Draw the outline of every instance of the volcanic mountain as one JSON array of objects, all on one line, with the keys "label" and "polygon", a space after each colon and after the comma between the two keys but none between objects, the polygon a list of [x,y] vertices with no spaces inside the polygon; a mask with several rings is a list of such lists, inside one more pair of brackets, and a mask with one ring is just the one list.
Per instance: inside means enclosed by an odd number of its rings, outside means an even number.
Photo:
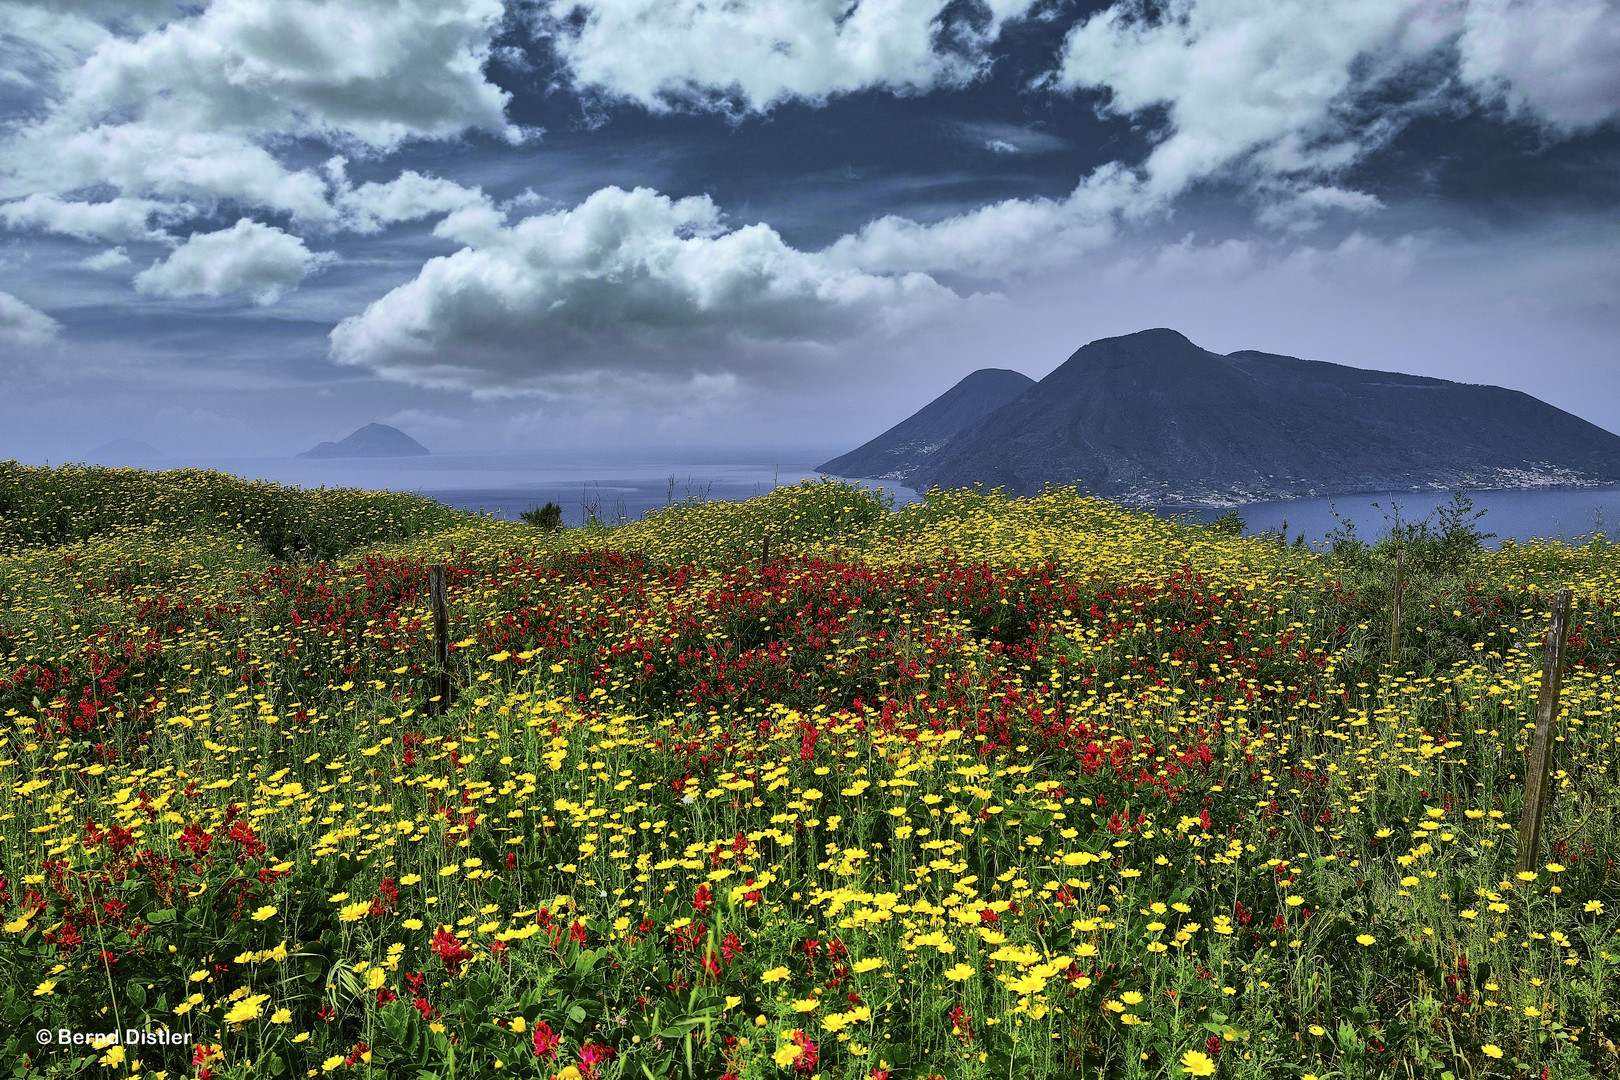
[{"label": "volcanic mountain", "polygon": [[297,455],[301,458],[363,458],[416,456],[429,454],[428,450],[410,436],[391,426],[371,422],[338,442],[327,441]]},{"label": "volcanic mountain", "polygon": [[[1172,329],[1156,329],[1091,342],[1014,399],[958,430],[905,474],[909,486],[953,488],[980,484],[1033,495],[1049,484],[1072,485],[1128,505],[1226,506],[1270,499],[1459,486],[1488,488],[1620,482],[1620,437],[1519,391],[1246,351],[1222,355],[1200,348]],[[923,412],[888,433],[900,432]],[[876,468],[851,475],[882,475]]]},{"label": "volcanic mountain", "polygon": [[983,418],[1037,385],[1033,379],[1015,370],[988,368],[974,371],[916,413],[854,450],[816,467],[817,471],[837,476],[882,478],[906,482],[928,458],[958,432]]}]

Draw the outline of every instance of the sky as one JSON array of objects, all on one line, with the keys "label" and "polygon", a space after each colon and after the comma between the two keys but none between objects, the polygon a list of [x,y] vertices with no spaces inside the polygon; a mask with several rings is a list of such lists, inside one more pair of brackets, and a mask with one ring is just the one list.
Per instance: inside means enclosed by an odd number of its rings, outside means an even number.
[{"label": "sky", "polygon": [[392,423],[437,452],[658,453],[670,447],[789,448],[830,456],[867,441],[981,366],[1044,376],[1087,341],[1164,325],[1219,353],[1245,349],[1518,388],[1615,432],[1620,419],[1620,0],[663,0],[0,0],[0,459],[79,461],[113,438],[141,439],[174,459],[289,455],[372,422]]}]

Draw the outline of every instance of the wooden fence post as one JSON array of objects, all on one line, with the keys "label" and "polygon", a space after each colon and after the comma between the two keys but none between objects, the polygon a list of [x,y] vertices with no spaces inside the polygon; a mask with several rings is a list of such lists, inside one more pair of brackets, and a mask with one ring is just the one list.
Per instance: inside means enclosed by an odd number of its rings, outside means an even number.
[{"label": "wooden fence post", "polygon": [[430,708],[431,713],[441,715],[447,710],[449,693],[448,648],[448,617],[443,564],[430,564],[429,569],[429,590],[434,630],[435,690],[437,697],[436,708]]},{"label": "wooden fence post", "polygon": [[761,565],[762,569],[769,562],[770,554],[770,533],[764,533],[762,544]]},{"label": "wooden fence post", "polygon": [[1551,788],[1551,759],[1552,725],[1558,714],[1563,660],[1571,603],[1571,589],[1559,589],[1554,597],[1551,622],[1545,644],[1543,676],[1538,701],[1537,719],[1525,784],[1524,804],[1521,818],[1516,872],[1538,872],[1542,818]]},{"label": "wooden fence post", "polygon": [[1402,595],[1404,586],[1404,548],[1397,548],[1396,568],[1389,637],[1390,661],[1392,668],[1399,666],[1401,652]]}]

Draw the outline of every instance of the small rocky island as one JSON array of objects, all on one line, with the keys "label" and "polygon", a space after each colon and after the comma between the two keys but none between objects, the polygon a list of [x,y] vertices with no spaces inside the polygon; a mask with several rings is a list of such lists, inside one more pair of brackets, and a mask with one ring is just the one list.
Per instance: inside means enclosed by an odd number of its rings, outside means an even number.
[{"label": "small rocky island", "polygon": [[338,442],[325,441],[296,456],[300,458],[370,458],[420,456],[430,454],[429,450],[407,434],[389,425],[370,423]]},{"label": "small rocky island", "polygon": [[1131,506],[1221,507],[1278,499],[1469,485],[1486,488],[1620,483],[1620,437],[1520,391],[1313,361],[1249,350],[1222,355],[1201,348],[1173,329],[1160,329],[1092,341],[1038,383],[996,368],[974,372],[934,402],[871,442],[818,468],[834,475],[891,479],[916,489],[1004,486],[1012,494],[1038,494],[1046,484],[1078,484],[1088,492]]}]

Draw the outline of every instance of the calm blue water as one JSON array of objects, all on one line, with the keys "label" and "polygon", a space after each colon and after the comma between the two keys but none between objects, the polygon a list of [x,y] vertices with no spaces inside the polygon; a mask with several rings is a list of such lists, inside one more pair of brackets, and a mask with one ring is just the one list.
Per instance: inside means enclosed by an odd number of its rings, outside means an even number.
[{"label": "calm blue water", "polygon": [[[837,452],[802,447],[786,451],[758,450],[675,452],[666,457],[600,454],[574,460],[524,454],[447,454],[391,459],[219,459],[194,463],[240,476],[312,487],[356,487],[416,492],[462,510],[489,512],[508,520],[518,520],[521,513],[554,501],[561,507],[565,525],[580,526],[592,510],[603,521],[638,520],[646,513],[686,499],[742,500],[821,476],[812,466]],[[918,499],[913,491],[877,481],[855,481],[865,487],[890,492],[898,505]]]},{"label": "calm blue water", "polygon": [[[1593,533],[1603,533],[1612,539],[1620,539],[1620,486],[1555,487],[1469,492],[1475,509],[1487,511],[1474,524],[1480,531],[1497,535],[1486,543],[1493,548],[1509,538],[1521,543],[1537,539],[1573,540]],[[1402,521],[1419,521],[1450,500],[1450,491],[1407,491],[1392,493],[1257,503],[1236,508],[1249,534],[1286,532],[1290,540],[1302,534],[1310,543],[1322,542],[1337,524],[1332,510],[1355,524],[1358,538],[1371,543],[1387,530],[1392,508],[1398,506]],[[1193,521],[1210,521],[1226,511],[1195,511]],[[1159,507],[1157,512],[1169,517],[1182,511]]]},{"label": "calm blue water", "polygon": [[[741,500],[820,476],[811,466],[835,453],[836,449],[801,447],[791,449],[745,448],[612,456],[604,451],[573,460],[529,454],[438,454],[417,458],[312,460],[288,458],[219,460],[195,463],[246,477],[313,486],[351,486],[419,492],[461,509],[490,512],[509,520],[550,500],[560,504],[565,524],[581,525],[592,507],[604,521],[637,520],[647,512],[690,497]],[[1526,543],[1534,538],[1571,539],[1601,531],[1620,541],[1620,486],[1558,487],[1472,492],[1475,508],[1487,511],[1476,527],[1497,534],[1492,546],[1507,538]],[[1303,534],[1310,543],[1322,542],[1336,525],[1332,509],[1354,522],[1362,540],[1373,541],[1387,528],[1385,514],[1398,505],[1403,520],[1419,520],[1450,499],[1447,491],[1408,491],[1383,494],[1257,503],[1237,508],[1251,535],[1286,530],[1290,539]],[[858,481],[865,486],[890,492],[898,506],[918,499],[912,490],[876,481]],[[1155,508],[1165,516],[1186,514],[1196,521],[1209,521],[1225,512]]]}]

